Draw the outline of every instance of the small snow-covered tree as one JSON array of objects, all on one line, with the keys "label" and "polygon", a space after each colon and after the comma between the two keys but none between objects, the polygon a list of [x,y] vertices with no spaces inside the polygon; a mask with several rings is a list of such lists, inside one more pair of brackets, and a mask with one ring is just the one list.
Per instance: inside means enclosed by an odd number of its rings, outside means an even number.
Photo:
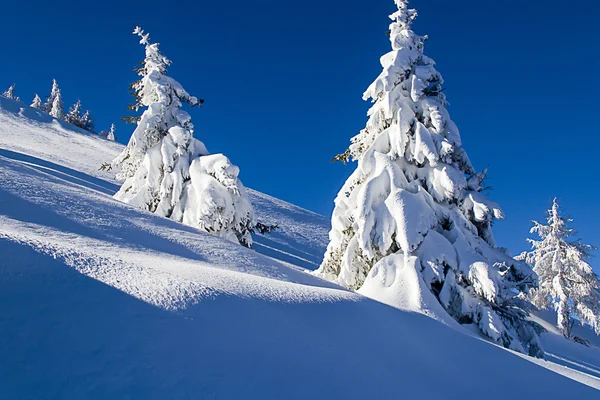
[{"label": "small snow-covered tree", "polygon": [[43,111],[44,109],[44,107],[41,99],[37,93],[36,93],[34,98],[30,106],[30,107]]},{"label": "small snow-covered tree", "polygon": [[106,140],[107,139],[111,141],[116,141],[115,131],[115,127],[114,123],[112,123],[110,128],[106,136]]},{"label": "small snow-covered tree", "polygon": [[76,126],[81,127],[82,119],[82,105],[80,100],[78,99],[76,103],[72,105],[69,109],[69,111],[65,116],[65,121],[70,123]]},{"label": "small snow-covered tree", "polygon": [[426,37],[416,35],[410,27],[417,14],[404,0],[395,0],[398,10],[390,16],[392,20],[389,31],[392,50],[380,58],[383,71],[362,96],[373,101],[366,127],[352,139],[348,150],[335,158],[345,162],[351,159],[358,162],[357,168],[348,179],[336,197],[329,243],[323,262],[315,274],[395,306],[415,309],[427,313],[450,315],[460,323],[475,324],[486,336],[506,347],[537,356],[543,355],[539,345],[536,326],[525,321],[526,314],[515,294],[517,288],[526,289],[533,273],[524,262],[515,261],[505,250],[496,247],[491,228],[493,220],[503,218],[500,208],[482,193],[485,172],[475,172],[462,145],[458,129],[448,112],[440,73],[435,69],[433,60],[422,53]]},{"label": "small snow-covered tree", "polygon": [[49,110],[49,114],[53,117],[59,119],[63,119],[64,117],[64,109],[61,92],[60,89],[59,89],[54,97],[51,108]]},{"label": "small snow-covered tree", "polygon": [[250,234],[254,226],[253,211],[243,186],[238,178],[239,170],[222,154],[209,155],[203,143],[193,137],[194,129],[190,115],[180,108],[186,103],[193,107],[203,102],[188,94],[178,82],[167,75],[167,68],[172,62],[160,53],[158,43],[151,43],[149,35],[137,26],[133,33],[141,38],[140,43],[145,46],[146,57],[137,72],[142,78],[130,86],[136,101],[131,108],[135,111],[145,108],[127,146],[106,168],[121,168],[116,177],[126,180],[114,198],[133,205],[218,235],[250,247],[252,241]]},{"label": "small snow-covered tree", "polygon": [[53,81],[51,92],[49,96],[48,96],[44,105],[44,109],[49,113],[51,112],[56,96],[60,93],[60,89],[55,78]]},{"label": "small snow-covered tree", "polygon": [[14,84],[12,84],[7,90],[2,93],[2,96],[7,97],[5,98],[16,100],[15,87],[17,86]]},{"label": "small snow-covered tree", "polygon": [[541,240],[527,239],[532,245],[532,251],[523,253],[516,258],[524,260],[533,267],[539,278],[539,287],[531,289],[529,296],[533,304],[540,309],[554,308],[557,313],[557,326],[566,337],[572,338],[572,328],[577,321],[589,325],[600,335],[600,280],[586,260],[590,255],[592,246],[584,244],[579,240],[573,241],[568,239],[576,232],[566,225],[573,219],[565,219],[560,215],[558,201],[554,198],[552,208],[548,210],[547,225],[534,221],[530,232],[538,235]]},{"label": "small snow-covered tree", "polygon": [[70,107],[69,112],[64,117],[66,121],[76,126],[89,131],[93,132],[94,126],[90,111],[85,111],[82,115],[82,105],[79,99],[75,104]]},{"label": "small snow-covered tree", "polygon": [[109,130],[104,130],[100,131],[99,135],[107,140],[116,141],[115,130],[115,126],[113,122]]},{"label": "small snow-covered tree", "polygon": [[92,117],[90,110],[86,110],[81,117],[79,126],[83,129],[92,132],[94,131],[94,121]]}]

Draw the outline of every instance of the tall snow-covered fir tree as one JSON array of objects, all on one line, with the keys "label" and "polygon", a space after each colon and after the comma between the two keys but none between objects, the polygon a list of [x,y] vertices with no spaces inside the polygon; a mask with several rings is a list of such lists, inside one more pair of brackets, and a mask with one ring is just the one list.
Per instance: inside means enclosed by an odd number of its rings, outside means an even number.
[{"label": "tall snow-covered fir tree", "polygon": [[53,79],[52,87],[50,95],[48,96],[44,105],[44,107],[45,111],[49,113],[52,109],[54,101],[56,97],[60,92],[60,89],[57,83],[56,79]]},{"label": "tall snow-covered fir tree", "polygon": [[530,299],[535,306],[541,309],[553,308],[557,313],[557,326],[566,337],[572,337],[572,328],[577,322],[591,326],[598,335],[600,335],[600,280],[586,261],[593,246],[582,244],[580,240],[573,241],[568,239],[576,232],[566,225],[573,220],[564,218],[560,216],[558,200],[554,199],[552,207],[548,212],[547,226],[534,221],[530,232],[539,235],[541,240],[527,239],[532,245],[532,251],[523,253],[517,258],[525,261],[533,267],[534,272],[538,275],[539,287],[531,290],[529,294]]},{"label": "tall snow-covered fir tree", "polygon": [[506,347],[535,356],[543,355],[538,340],[538,326],[524,321],[527,314],[514,292],[526,290],[529,284],[535,284],[532,271],[524,262],[516,261],[503,249],[496,247],[491,228],[493,220],[504,217],[500,208],[482,193],[485,172],[475,172],[462,145],[459,132],[448,112],[440,73],[435,69],[433,60],[422,53],[426,37],[415,34],[410,27],[417,14],[404,0],[395,0],[398,10],[390,16],[392,20],[389,31],[392,50],[381,57],[382,72],[364,93],[363,98],[375,102],[369,111],[366,127],[352,139],[348,150],[335,158],[344,162],[351,159],[358,162],[357,168],[342,187],[335,201],[329,245],[317,275],[395,306],[417,310],[448,321],[448,314],[462,324],[475,324],[487,337]]},{"label": "tall snow-covered fir tree", "polygon": [[30,106],[30,107],[43,111],[44,109],[44,107],[41,99],[37,93],[36,93],[34,98]]},{"label": "tall snow-covered fir tree", "polygon": [[7,90],[2,93],[2,96],[7,97],[5,98],[16,100],[15,87],[17,86],[14,84],[12,84]]},{"label": "tall snow-covered fir tree", "polygon": [[255,225],[253,211],[244,187],[238,178],[239,168],[235,166],[222,154],[209,154],[203,143],[193,137],[194,129],[190,115],[180,108],[186,103],[193,107],[203,102],[190,94],[175,80],[167,75],[167,68],[172,62],[160,53],[158,43],[151,43],[148,34],[137,26],[133,33],[141,38],[140,43],[145,46],[146,56],[138,73],[142,78],[131,86],[136,102],[131,108],[136,111],[145,108],[126,148],[106,168],[121,168],[116,177],[126,180],[114,198],[242,244],[251,247],[252,240],[250,234]]}]

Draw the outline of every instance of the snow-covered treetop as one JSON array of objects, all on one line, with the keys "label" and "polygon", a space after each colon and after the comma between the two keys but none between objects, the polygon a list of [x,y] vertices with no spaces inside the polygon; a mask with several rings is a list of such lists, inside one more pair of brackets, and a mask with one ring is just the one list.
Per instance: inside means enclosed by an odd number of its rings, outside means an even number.
[{"label": "snow-covered treetop", "polygon": [[590,253],[593,247],[589,245],[583,244],[579,241],[568,241],[567,239],[576,233],[574,229],[566,227],[568,223],[572,222],[572,218],[565,218],[560,215],[558,199],[554,198],[552,206],[547,212],[546,225],[542,224],[537,221],[533,221],[533,226],[529,231],[538,235],[542,240],[526,239],[532,246],[533,251],[525,254],[527,263],[534,264],[542,256],[541,252],[545,252],[549,249],[565,249],[569,248],[578,254],[579,258],[585,259],[590,256]]},{"label": "snow-covered treetop", "polygon": [[[152,92],[153,88],[149,81],[159,81],[162,79],[169,81],[177,95],[174,100],[189,103],[191,107],[198,105],[201,101],[187,93],[178,82],[166,76],[167,68],[173,63],[169,59],[160,52],[159,43],[151,43],[149,33],[146,33],[137,25],[133,33],[141,38],[139,43],[145,46],[145,57],[141,68],[137,69],[138,74],[143,78],[131,85],[137,96],[137,102],[133,105],[132,109],[136,111],[143,106],[148,106],[152,103],[158,100],[155,96],[162,93]],[[168,93],[163,94],[168,96]]]},{"label": "snow-covered treetop", "polygon": [[[410,30],[412,23],[417,17],[417,11],[414,9],[408,9],[408,0],[395,0],[395,3],[399,10],[389,16],[396,23],[391,24],[390,28],[392,28],[392,25],[402,30]],[[393,46],[394,41],[391,37]]]},{"label": "snow-covered treetop", "polygon": [[60,90],[58,85],[56,79],[53,79],[53,82],[51,92],[47,99],[45,104],[45,108],[46,112],[50,113],[53,107],[54,99],[55,101],[56,96],[60,94]]},{"label": "snow-covered treetop", "polygon": [[144,61],[144,69],[146,73],[141,75],[145,75],[148,71],[155,70],[159,71],[162,74],[166,74],[168,65],[171,65],[171,61],[166,57],[160,53],[159,47],[159,43],[151,43],[149,33],[145,33],[139,26],[136,26],[133,32],[133,34],[140,36],[140,44],[145,45],[146,57]]},{"label": "snow-covered treetop", "polygon": [[142,77],[129,86],[136,101],[129,108],[134,111],[148,107],[137,121],[137,127],[134,131],[128,145],[124,150],[107,168],[121,168],[117,176],[120,180],[132,177],[147,151],[166,135],[170,128],[180,126],[188,130],[193,134],[193,126],[190,115],[181,109],[184,102],[192,106],[200,105],[203,101],[189,94],[178,81],[166,75],[168,67],[172,62],[160,52],[159,43],[151,43],[149,34],[144,32],[140,27],[136,27],[132,33],[140,37],[140,44],[145,45],[145,57],[140,68],[135,71]]},{"label": "snow-covered treetop", "polygon": [[[382,72],[362,95],[365,100],[371,99],[374,103],[368,113],[369,119],[364,129],[351,140],[351,144],[347,151],[335,158],[347,162],[350,158],[359,161],[359,168],[366,174],[370,172],[374,151],[394,154],[404,160],[399,163],[412,186],[424,184],[425,189],[438,201],[454,202],[460,200],[474,220],[489,225],[493,219],[501,219],[503,215],[499,207],[480,193],[483,189],[482,183],[488,171],[476,172],[463,148],[458,128],[451,118],[446,108],[447,102],[442,86],[443,78],[434,66],[436,62],[423,54],[424,44],[427,37],[416,35],[410,28],[417,15],[416,11],[408,8],[407,1],[395,0],[398,10],[389,16],[393,20],[388,28],[392,50],[381,57]],[[491,231],[485,227],[480,235],[493,245]]]}]

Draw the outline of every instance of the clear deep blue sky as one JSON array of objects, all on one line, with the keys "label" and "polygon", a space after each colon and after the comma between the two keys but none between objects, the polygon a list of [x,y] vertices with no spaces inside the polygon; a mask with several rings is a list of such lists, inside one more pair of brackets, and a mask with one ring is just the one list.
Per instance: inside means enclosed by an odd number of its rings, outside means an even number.
[{"label": "clear deep blue sky", "polygon": [[[1,40],[0,87],[16,82],[18,94],[29,103],[35,91],[45,98],[49,91],[52,77],[58,79],[67,106],[79,98],[96,116],[98,131],[121,119],[130,101],[127,85],[137,77],[130,71],[143,57],[143,49],[131,32],[135,24],[141,25],[174,63],[169,72],[191,93],[206,100],[204,108],[191,111],[197,135],[212,152],[223,152],[240,167],[243,184],[328,216],[333,208],[333,198],[355,165],[332,164],[329,159],[346,148],[350,140],[364,125],[369,104],[361,100],[362,92],[380,72],[379,57],[389,50],[387,15],[394,11],[393,0],[215,1],[142,2],[136,1],[70,2],[4,1]],[[497,242],[515,253],[524,250],[531,219],[541,219],[553,196],[558,196],[564,209],[575,218],[575,226],[583,240],[600,246],[600,221],[598,167],[600,96],[597,22],[600,16],[600,4],[591,0],[549,1],[413,0],[411,5],[420,11],[413,30],[430,36],[424,52],[435,60],[444,78],[450,113],[461,130],[464,145],[476,169],[489,168],[490,197],[502,206],[507,218],[494,226]],[[126,143],[133,126],[117,123],[118,140]]]}]

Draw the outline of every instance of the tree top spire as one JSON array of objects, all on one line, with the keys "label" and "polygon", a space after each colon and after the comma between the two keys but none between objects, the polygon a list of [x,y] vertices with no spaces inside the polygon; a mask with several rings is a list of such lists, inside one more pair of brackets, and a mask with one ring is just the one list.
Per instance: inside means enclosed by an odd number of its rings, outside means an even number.
[{"label": "tree top spire", "polygon": [[149,33],[145,33],[143,29],[139,26],[136,26],[134,29],[133,34],[136,35],[140,36],[140,44],[142,44],[146,46],[150,44],[150,37]]},{"label": "tree top spire", "polygon": [[416,18],[418,14],[416,10],[408,8],[408,0],[395,0],[395,3],[399,9],[388,17],[398,23],[402,29],[410,29],[411,24]]},{"label": "tree top spire", "polygon": [[145,46],[146,54],[143,64],[143,68],[139,69],[139,74],[142,76],[147,74],[154,70],[155,70],[164,75],[167,71],[167,67],[171,65],[171,61],[166,56],[162,55],[159,49],[159,43],[151,43],[150,38],[150,34],[146,32],[140,27],[136,26],[133,33],[141,38],[139,43]]}]

